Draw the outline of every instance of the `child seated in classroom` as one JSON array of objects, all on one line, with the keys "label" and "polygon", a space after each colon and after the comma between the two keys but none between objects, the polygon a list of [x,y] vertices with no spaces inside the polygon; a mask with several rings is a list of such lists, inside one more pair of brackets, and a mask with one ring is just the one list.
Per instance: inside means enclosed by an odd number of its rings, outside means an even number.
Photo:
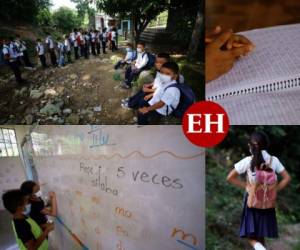
[{"label": "child seated in classroom", "polygon": [[152,98],[148,101],[148,97],[141,100],[139,104],[138,117],[138,125],[145,125],[149,124],[149,118],[160,118],[171,115],[172,112],[178,107],[180,100],[181,94],[180,89],[176,87],[170,85],[179,84],[179,80],[180,76],[179,71],[179,66],[174,62],[165,62],[161,67],[159,75],[160,79],[160,83],[155,90],[152,96],[151,93]]},{"label": "child seated in classroom", "polygon": [[122,68],[127,65],[131,65],[131,64],[135,59],[136,61],[137,53],[135,49],[134,51],[133,45],[131,43],[127,43],[126,46],[126,55],[124,59],[117,62],[117,63],[114,67],[115,71],[116,70],[122,67]]},{"label": "child seated in classroom", "polygon": [[135,78],[139,76],[140,73],[148,68],[149,58],[148,54],[145,50],[145,45],[143,42],[139,42],[137,45],[137,58],[133,65],[130,66],[132,67],[128,67],[125,73],[125,80],[122,86],[123,88],[128,89],[132,87],[132,83]]},{"label": "child seated in classroom", "polygon": [[7,210],[11,213],[13,218],[12,223],[13,229],[19,249],[24,249],[33,250],[31,249],[48,250],[48,242],[47,238],[50,232],[54,230],[54,223],[46,223],[43,231],[41,228],[34,220],[26,215],[27,211],[30,206],[26,197],[21,190],[11,190],[4,193],[2,197],[3,204],[6,210]]},{"label": "child seated in classroom", "polygon": [[47,215],[52,216],[57,216],[57,205],[56,196],[54,192],[49,192],[49,202],[50,206],[46,206],[44,201],[42,198],[42,192],[39,185],[33,181],[26,181],[22,183],[20,190],[22,191],[24,195],[28,196],[28,202],[31,206],[31,209],[29,215],[43,230],[47,224],[48,220]]},{"label": "child seated in classroom", "polygon": [[241,56],[246,56],[250,53],[255,49],[255,45],[248,39],[244,35],[234,34],[232,30],[225,31],[218,25],[205,39],[206,46],[205,51],[205,73],[206,83],[216,79],[230,71],[234,65],[234,64]]}]

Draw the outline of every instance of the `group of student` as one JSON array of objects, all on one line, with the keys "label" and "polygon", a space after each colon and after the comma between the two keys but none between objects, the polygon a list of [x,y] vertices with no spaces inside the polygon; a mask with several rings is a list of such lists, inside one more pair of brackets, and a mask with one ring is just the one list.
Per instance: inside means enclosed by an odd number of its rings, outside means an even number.
[{"label": "group of student", "polygon": [[120,61],[115,65],[115,70],[122,66],[125,66],[125,80],[121,86],[126,89],[131,88],[134,80],[136,80],[143,71],[148,70],[155,69],[155,78],[153,82],[145,83],[138,93],[131,97],[122,100],[122,108],[138,109],[138,125],[145,125],[149,124],[150,120],[157,119],[172,115],[181,119],[185,112],[196,100],[195,95],[191,88],[185,83],[185,79],[180,73],[179,67],[177,63],[171,60],[170,54],[164,53],[159,53],[155,56],[145,50],[145,44],[142,42],[138,42],[136,52],[131,44],[129,42],[126,46],[126,55],[124,59]]},{"label": "group of student", "polygon": [[49,204],[46,204],[42,198],[43,194],[38,183],[31,181],[25,181],[19,189],[10,190],[5,192],[2,196],[3,205],[7,211],[11,213],[12,217],[12,226],[19,249],[24,250],[26,249],[31,250],[35,249],[44,250],[48,250],[48,236],[50,232],[54,230],[54,223],[47,216],[57,216],[57,207],[56,194],[53,192],[49,192]]},{"label": "group of student", "polygon": [[[47,68],[47,53],[49,55],[52,66],[57,67],[61,67],[65,66],[66,62],[72,63],[72,55],[73,53],[76,60],[82,57],[88,59],[90,54],[96,56],[101,54],[101,48],[103,54],[106,54],[107,47],[113,51],[111,52],[118,50],[117,43],[118,45],[118,36],[116,28],[109,28],[111,29],[104,28],[102,31],[96,30],[85,31],[81,29],[75,29],[68,35],[54,39],[48,32],[45,40],[39,39],[36,40],[36,52],[43,68]],[[34,65],[30,61],[27,50],[26,42],[22,40],[18,34],[15,38],[13,37],[2,39],[2,44],[1,59],[3,55],[3,62],[10,67],[13,72],[18,83],[21,84],[26,82],[21,75],[20,66],[24,65],[27,69],[34,69]]]}]

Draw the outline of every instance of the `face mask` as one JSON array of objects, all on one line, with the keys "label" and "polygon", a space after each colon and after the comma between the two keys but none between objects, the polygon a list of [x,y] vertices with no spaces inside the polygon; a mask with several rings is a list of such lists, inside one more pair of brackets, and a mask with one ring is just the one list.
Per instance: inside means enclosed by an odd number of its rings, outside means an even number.
[{"label": "face mask", "polygon": [[23,214],[27,216],[28,215],[30,214],[31,210],[31,204],[27,204],[25,207],[25,211],[24,209]]},{"label": "face mask", "polygon": [[132,50],[130,48],[126,48],[126,51],[129,52]]},{"label": "face mask", "polygon": [[35,196],[39,198],[42,197],[42,191],[40,190],[34,194]]},{"label": "face mask", "polygon": [[172,80],[171,76],[163,74],[160,74],[160,78],[163,83],[167,84],[171,82]]},{"label": "face mask", "polygon": [[137,47],[137,52],[140,53],[142,53],[142,49],[138,48]]}]

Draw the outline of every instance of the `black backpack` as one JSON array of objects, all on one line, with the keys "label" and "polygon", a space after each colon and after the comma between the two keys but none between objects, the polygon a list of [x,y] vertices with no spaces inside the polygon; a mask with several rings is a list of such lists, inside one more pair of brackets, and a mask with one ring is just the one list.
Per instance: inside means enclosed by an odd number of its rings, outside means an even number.
[{"label": "black backpack", "polygon": [[[165,88],[165,92],[168,88],[174,87],[178,88],[180,92],[180,101],[178,106],[175,110],[171,105],[170,108],[173,110],[172,115],[178,118],[182,118],[187,109],[196,102],[196,97],[193,91],[190,86],[185,83],[175,83]],[[167,108],[167,115],[169,115],[169,106]]]}]

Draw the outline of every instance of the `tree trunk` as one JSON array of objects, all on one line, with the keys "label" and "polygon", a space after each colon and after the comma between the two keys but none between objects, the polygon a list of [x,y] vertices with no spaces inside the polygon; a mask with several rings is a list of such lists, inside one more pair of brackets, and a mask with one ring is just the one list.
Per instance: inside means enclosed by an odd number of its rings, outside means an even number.
[{"label": "tree trunk", "polygon": [[197,13],[195,25],[192,35],[188,51],[187,56],[188,60],[193,60],[199,58],[200,58],[200,54],[198,52],[201,40],[201,32],[204,27],[203,28],[204,22],[204,18],[200,8]]}]

